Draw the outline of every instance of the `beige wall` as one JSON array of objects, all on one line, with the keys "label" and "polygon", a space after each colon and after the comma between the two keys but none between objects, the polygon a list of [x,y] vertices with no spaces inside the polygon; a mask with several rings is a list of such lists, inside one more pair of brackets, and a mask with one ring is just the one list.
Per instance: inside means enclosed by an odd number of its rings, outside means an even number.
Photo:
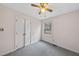
[{"label": "beige wall", "polygon": [[5,29],[4,30],[2,33],[0,30],[0,55],[2,55],[8,52],[9,51],[11,51],[14,47],[14,15],[13,17],[14,13],[10,10],[9,9],[2,7],[0,4],[0,29],[1,27]]},{"label": "beige wall", "polygon": [[[16,18],[17,16],[22,16],[22,17],[25,17],[26,20],[32,20],[33,19],[33,21],[36,21],[36,22],[32,22],[32,24],[34,24],[33,26],[34,26],[34,28],[35,30],[31,29],[33,33],[34,32],[34,34],[31,34],[32,37],[33,37],[32,35],[34,35],[34,38],[37,38],[37,39],[35,39],[35,42],[39,41],[40,40],[40,29],[42,28],[40,26],[41,25],[41,22],[36,19],[31,17],[23,14],[19,12],[15,11],[11,9],[10,8],[4,7],[4,6],[0,5],[0,29],[2,27],[4,28],[4,31],[2,32],[0,31],[0,55],[4,55],[5,54],[15,50],[15,36],[16,34],[15,34],[15,27],[16,25],[15,25]],[[35,24],[37,24],[35,25]],[[36,30],[36,29],[38,29]],[[27,27],[28,28],[28,27]],[[33,28],[33,27],[32,28]],[[29,28],[30,29],[30,28]],[[27,30],[27,29],[26,29]],[[27,33],[26,34],[27,34]],[[35,34],[35,35],[34,34]]]},{"label": "beige wall", "polygon": [[[68,49],[75,52],[79,53],[79,11],[76,11],[72,12],[62,15],[50,18],[51,19],[46,19],[48,20],[52,20],[52,24],[53,24],[52,26],[53,30],[52,28],[53,32],[52,31],[53,38],[52,36],[53,42],[52,43],[64,48]],[[45,20],[44,21],[45,23]]]}]

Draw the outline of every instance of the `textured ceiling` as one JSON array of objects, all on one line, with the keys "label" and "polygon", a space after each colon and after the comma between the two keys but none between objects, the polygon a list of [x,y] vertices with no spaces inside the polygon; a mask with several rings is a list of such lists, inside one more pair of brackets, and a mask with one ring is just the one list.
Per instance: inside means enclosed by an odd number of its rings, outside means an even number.
[{"label": "textured ceiling", "polygon": [[[33,17],[35,17],[41,20],[45,19],[56,16],[66,13],[77,10],[79,10],[79,3],[49,3],[49,6],[48,7],[54,11],[51,13],[47,11],[44,13],[43,13],[40,15],[37,13],[41,10],[39,8],[33,7],[32,7],[30,3],[3,3],[5,4],[1,4],[3,5],[18,11]],[[35,4],[39,5],[39,3],[37,4],[36,2]]]}]

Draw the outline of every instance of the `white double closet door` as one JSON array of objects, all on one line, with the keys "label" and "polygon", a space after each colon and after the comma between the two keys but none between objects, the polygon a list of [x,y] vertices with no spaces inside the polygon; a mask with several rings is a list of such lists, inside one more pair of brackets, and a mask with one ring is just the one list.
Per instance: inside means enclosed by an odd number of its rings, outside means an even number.
[{"label": "white double closet door", "polygon": [[30,44],[31,44],[31,20],[28,18],[26,18],[25,23],[25,35],[26,33],[25,38],[25,46],[26,46]]},{"label": "white double closet door", "polygon": [[15,48],[18,49],[24,47],[26,45],[30,44],[30,20],[28,19],[29,20],[26,19],[21,17],[17,17],[16,20],[16,24],[15,37]]},{"label": "white double closet door", "polygon": [[20,48],[24,46],[24,19],[20,17],[16,17],[16,24],[15,37],[15,47],[16,49]]}]

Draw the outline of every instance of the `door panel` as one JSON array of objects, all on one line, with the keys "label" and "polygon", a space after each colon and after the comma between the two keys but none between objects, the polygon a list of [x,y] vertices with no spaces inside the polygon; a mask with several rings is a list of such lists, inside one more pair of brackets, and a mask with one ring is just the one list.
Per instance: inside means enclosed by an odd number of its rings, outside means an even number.
[{"label": "door panel", "polygon": [[21,48],[24,46],[24,19],[20,17],[17,17],[16,20],[16,34],[15,43],[15,47],[16,49]]},{"label": "door panel", "polygon": [[29,45],[31,41],[30,40],[30,19],[28,17],[25,22],[26,22],[25,25],[25,35],[26,33],[25,38],[25,45]]}]

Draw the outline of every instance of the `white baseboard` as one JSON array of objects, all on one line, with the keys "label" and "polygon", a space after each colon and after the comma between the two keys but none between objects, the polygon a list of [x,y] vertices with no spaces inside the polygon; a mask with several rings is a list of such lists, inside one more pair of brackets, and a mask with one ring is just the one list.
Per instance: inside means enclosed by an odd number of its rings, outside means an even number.
[{"label": "white baseboard", "polygon": [[41,40],[47,42],[51,44],[53,44],[57,46],[65,49],[71,51],[75,53],[78,53],[79,55],[79,51],[73,49],[60,45],[59,45],[56,43],[52,43],[45,40]]},{"label": "white baseboard", "polygon": [[16,51],[16,49],[11,49],[13,50],[9,50],[1,54],[0,55],[0,56],[4,56],[9,53]]}]

